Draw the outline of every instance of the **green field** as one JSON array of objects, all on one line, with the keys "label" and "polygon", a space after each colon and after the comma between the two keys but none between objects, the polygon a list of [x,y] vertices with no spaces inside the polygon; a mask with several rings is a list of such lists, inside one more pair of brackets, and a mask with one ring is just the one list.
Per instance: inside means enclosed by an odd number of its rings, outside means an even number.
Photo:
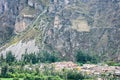
[{"label": "green field", "polygon": [[[13,80],[13,78],[0,78],[0,80]],[[21,77],[19,80],[23,80]]]}]

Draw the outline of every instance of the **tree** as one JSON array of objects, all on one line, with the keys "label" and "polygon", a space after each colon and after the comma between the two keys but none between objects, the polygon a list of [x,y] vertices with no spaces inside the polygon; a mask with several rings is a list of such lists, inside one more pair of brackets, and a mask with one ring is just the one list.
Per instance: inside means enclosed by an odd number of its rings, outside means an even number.
[{"label": "tree", "polygon": [[30,63],[34,64],[38,62],[38,60],[35,53],[29,53],[31,54],[26,53],[22,55],[22,61],[26,63]]},{"label": "tree", "polygon": [[86,63],[87,62],[86,55],[87,54],[85,54],[81,51],[79,51],[77,52],[75,58],[76,56],[76,61],[82,63]]},{"label": "tree", "polygon": [[7,76],[8,66],[9,65],[6,65],[2,67],[1,70],[1,75],[2,77],[6,77]]},{"label": "tree", "polygon": [[6,63],[8,63],[9,65],[13,64],[11,63],[15,61],[15,56],[11,53],[13,52],[10,51],[6,53]]},{"label": "tree", "polygon": [[27,62],[31,62],[29,60],[28,53],[26,53],[22,55],[22,63],[23,61],[26,65]]},{"label": "tree", "polygon": [[3,54],[1,54],[0,59],[0,66],[2,66],[2,65],[5,61],[4,56],[3,58]]},{"label": "tree", "polygon": [[81,51],[77,51],[76,55],[75,56],[77,62],[84,63],[90,62],[91,63],[97,63],[98,60],[97,59],[98,57],[94,55],[95,56],[92,56]]}]

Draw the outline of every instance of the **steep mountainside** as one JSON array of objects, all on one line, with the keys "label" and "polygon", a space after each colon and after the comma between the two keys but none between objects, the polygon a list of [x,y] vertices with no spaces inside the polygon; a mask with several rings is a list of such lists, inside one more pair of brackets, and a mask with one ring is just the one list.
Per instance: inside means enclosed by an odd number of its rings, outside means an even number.
[{"label": "steep mountainside", "polygon": [[[1,15],[5,15],[4,11],[5,2],[11,2],[10,4],[16,3],[11,1],[17,1],[15,2],[19,4],[14,4],[12,8],[8,9],[8,10],[12,11],[9,18],[8,19],[8,14],[6,14],[7,18],[3,16],[3,18],[8,20],[8,22],[1,19],[0,23],[5,24],[5,23],[10,24],[8,27],[12,28],[17,35],[10,40],[5,46],[1,47],[1,53],[5,53],[6,51],[11,50],[14,54],[18,55],[19,53],[23,54],[26,49],[29,52],[41,50],[54,51],[60,52],[62,57],[64,57],[69,60],[74,60],[74,54],[76,50],[81,50],[88,54],[93,55],[97,55],[99,56],[101,60],[115,60],[119,61],[120,59],[120,36],[119,38],[120,32],[120,2],[119,0],[23,0],[24,2],[23,1],[24,6],[20,5],[20,2],[22,2],[22,0],[14,0],[10,1],[5,0],[1,1],[1,4],[4,4],[0,9]],[[6,26],[4,25],[0,27],[1,33],[1,34],[0,38],[5,37],[2,32]],[[19,8],[17,12],[15,11],[14,6],[16,8],[17,5],[20,9]],[[21,44],[20,44],[22,41],[22,44],[25,44],[29,47],[20,46]],[[31,44],[35,44],[35,47],[29,46],[30,40]],[[17,52],[15,53],[15,49],[22,49]],[[10,18],[10,17],[15,14],[14,19]],[[30,49],[34,49],[33,48],[35,49],[31,51]],[[13,12],[12,10],[13,8],[14,10]],[[14,33],[11,31],[10,29],[11,33]],[[1,22],[4,21],[4,23]],[[12,23],[13,20],[13,25]]]},{"label": "steep mountainside", "polygon": [[10,38],[12,34],[14,29],[15,19],[19,12],[18,7],[18,1],[16,0],[10,0],[12,1],[4,0],[0,0],[0,44],[2,44],[5,39],[9,39]]},{"label": "steep mountainside", "polygon": [[32,1],[34,0],[10,0],[12,1],[6,0],[0,0],[0,43],[1,45],[5,42],[9,40],[11,37],[12,36],[17,33],[22,32],[33,20],[39,13],[39,12],[43,10],[44,5],[45,4],[41,2],[43,1],[36,0]]}]

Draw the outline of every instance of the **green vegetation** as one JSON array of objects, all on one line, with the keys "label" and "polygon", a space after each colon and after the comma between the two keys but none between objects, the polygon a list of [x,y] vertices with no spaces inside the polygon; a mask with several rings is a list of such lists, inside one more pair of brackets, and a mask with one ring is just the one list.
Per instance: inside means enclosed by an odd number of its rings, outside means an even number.
[{"label": "green vegetation", "polygon": [[26,65],[30,65],[31,66],[35,64],[44,63],[50,63],[60,61],[62,61],[62,57],[61,59],[59,53],[54,52],[50,53],[46,51],[42,51],[38,53],[28,53],[26,51],[24,55],[23,53],[21,60],[18,61],[15,57],[15,54],[14,56],[10,50],[9,52],[7,52],[5,57],[4,58],[2,54],[0,58],[1,63],[0,65],[1,71],[0,76],[1,80],[77,80],[81,79],[80,80],[88,78],[87,79],[92,78],[90,77],[85,77],[88,75],[84,75],[78,71],[74,70],[70,70],[64,69],[63,70],[58,72],[59,71],[56,71],[54,67],[45,66],[41,69],[38,68],[40,67],[35,67],[31,69],[31,67],[25,68]]},{"label": "green vegetation", "polygon": [[120,62],[116,63],[115,61],[107,61],[106,64],[110,66],[120,66]]},{"label": "green vegetation", "polygon": [[[14,56],[10,50],[8,53],[7,51],[5,58],[2,54],[0,57],[0,80],[93,80],[96,78],[92,76],[94,75],[89,75],[84,73],[84,74],[79,71],[75,69],[71,70],[64,69],[60,71],[56,71],[54,66],[50,67],[49,65],[41,65],[43,66],[41,69],[39,63],[51,63],[66,60],[61,58],[60,59],[60,54],[55,52],[56,51],[52,52],[43,51],[36,53],[27,53],[26,51],[24,55],[23,53],[21,60],[18,61],[15,57],[15,54]],[[77,51],[79,52],[76,52],[75,59],[76,57],[76,62],[80,65],[84,64],[85,63],[97,63],[98,61],[97,57],[95,56],[91,56],[81,51]],[[112,62],[108,62],[109,65],[114,65],[116,64]],[[106,75],[102,75],[103,77],[105,76],[106,78]],[[33,65],[38,65],[36,66]]]},{"label": "green vegetation", "polygon": [[21,78],[0,78],[0,80],[24,80]]},{"label": "green vegetation", "polygon": [[26,51],[24,55],[23,53],[21,60],[19,61],[17,61],[16,57],[15,59],[15,54],[14,56],[10,50],[9,52],[7,52],[5,57],[3,57],[3,54],[1,54],[0,59],[0,66],[2,66],[6,64],[11,66],[12,65],[18,65],[25,64],[29,64],[33,63],[31,64],[42,63],[50,63],[59,61],[63,60],[60,58],[60,54],[55,52],[52,52],[50,53],[46,51],[42,51],[37,53],[27,53]]},{"label": "green vegetation", "polygon": [[[47,70],[47,72],[45,71],[41,73],[37,73],[37,75],[35,70],[31,71],[29,71],[25,72],[27,71],[19,72],[19,70],[15,70],[17,71],[13,73],[8,71],[7,74],[8,75],[3,78],[0,79],[3,80],[81,80],[86,79],[86,77],[86,76],[77,71],[73,70],[74,71],[68,70],[64,70],[60,72],[55,72],[54,70],[54,72],[50,70]],[[21,74],[23,75],[25,76],[21,76]],[[0,76],[0,77],[4,77],[2,76]],[[89,77],[87,77],[87,78],[91,78]]]},{"label": "green vegetation", "polygon": [[99,60],[100,59],[96,56],[92,56],[83,52],[84,51],[77,51],[75,56],[76,60],[78,63],[83,63],[81,64],[86,63],[97,63]]},{"label": "green vegetation", "polygon": [[22,60],[25,64],[28,63],[32,63],[33,64],[41,62],[42,63],[47,63],[56,62],[61,60],[60,57],[60,55],[59,54],[55,52],[51,53],[49,53],[46,51],[42,51],[38,53],[26,53],[22,55]]}]

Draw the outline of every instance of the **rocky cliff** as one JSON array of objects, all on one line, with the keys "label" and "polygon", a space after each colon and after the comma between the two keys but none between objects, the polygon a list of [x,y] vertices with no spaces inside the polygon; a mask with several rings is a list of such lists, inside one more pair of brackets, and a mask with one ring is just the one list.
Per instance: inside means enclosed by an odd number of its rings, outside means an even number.
[{"label": "rocky cliff", "polygon": [[[62,57],[64,57],[69,60],[74,60],[74,54],[76,50],[81,50],[88,54],[93,55],[97,55],[99,56],[101,60],[114,60],[119,61],[120,55],[120,36],[119,38],[120,32],[120,22],[119,24],[120,18],[119,20],[120,14],[119,15],[120,9],[120,1],[118,0],[25,0],[21,0],[17,1],[18,0],[7,1],[3,0],[0,4],[3,4],[0,8],[1,15],[4,15],[6,10],[5,9],[5,5],[9,5],[8,4],[4,2],[10,2],[9,6],[10,4],[14,7],[6,9],[12,11],[11,14],[9,13],[11,16],[14,15],[14,19],[10,18],[8,18],[9,14],[6,14],[7,18],[3,16],[3,18],[9,20],[8,22],[3,20],[0,21],[3,25],[2,21],[4,21],[4,24],[7,22],[7,24],[10,23],[9,27],[12,28],[13,30],[17,35],[4,46],[0,49],[4,52],[1,53],[4,53],[9,50],[12,50],[13,53],[15,48],[17,50],[17,46],[12,49],[11,48],[7,49],[7,47],[12,46],[12,43],[19,43],[19,41],[22,41],[22,43],[25,43],[31,40],[35,40],[35,46],[37,46],[37,48],[34,47],[35,49],[51,51],[56,51],[60,53]],[[1,29],[6,27],[1,25],[0,29],[2,34],[1,34],[0,38],[2,38],[3,37],[2,33],[3,29]],[[22,51],[22,50],[17,53],[15,53],[16,55],[24,51]],[[16,4],[12,5],[15,1],[19,4]],[[29,50],[30,48],[25,47],[24,50],[27,49]],[[17,7],[15,6],[19,6],[20,9],[16,9]],[[11,24],[13,26],[11,27],[10,26]],[[13,20],[13,25],[12,23]]]},{"label": "rocky cliff", "polygon": [[18,1],[16,0],[10,0],[12,1],[4,0],[0,0],[0,44],[2,44],[5,39],[9,39],[10,38],[12,34],[14,29],[15,19],[19,12],[18,7]]},{"label": "rocky cliff", "polygon": [[41,11],[43,10],[44,5],[45,4],[38,0],[14,0],[8,1],[10,0],[0,0],[0,43],[1,45],[5,42],[7,41],[8,43],[8,41],[13,35],[21,32],[25,30],[26,28],[34,19],[40,12]]}]

